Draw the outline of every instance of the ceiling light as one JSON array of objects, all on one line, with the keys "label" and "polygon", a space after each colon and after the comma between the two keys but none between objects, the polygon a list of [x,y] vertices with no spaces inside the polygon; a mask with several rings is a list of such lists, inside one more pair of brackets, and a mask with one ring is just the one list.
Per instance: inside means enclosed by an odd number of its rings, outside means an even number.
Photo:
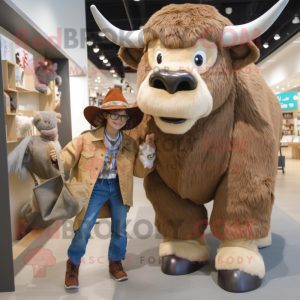
[{"label": "ceiling light", "polygon": [[232,8],[230,7],[229,7],[225,8],[226,15],[227,13],[228,15],[232,13]]},{"label": "ceiling light", "polygon": [[99,84],[101,81],[102,80],[98,80]]},{"label": "ceiling light", "polygon": [[269,44],[267,42],[263,44],[264,49],[265,48],[268,48],[269,46]]},{"label": "ceiling light", "polygon": [[284,88],[281,89],[284,90]]},{"label": "ceiling light", "polygon": [[115,72],[114,68],[111,68],[110,71],[111,73],[115,73]]},{"label": "ceiling light", "polygon": [[141,0],[133,0],[137,2]]},{"label": "ceiling light", "polygon": [[110,65],[111,67],[111,62],[110,64],[109,62],[105,65],[109,67]]},{"label": "ceiling light", "polygon": [[99,58],[100,60],[104,60],[105,58],[105,56],[104,55],[100,55]]},{"label": "ceiling light", "polygon": [[277,33],[274,37],[275,40],[279,40],[280,39],[280,35],[278,34]]},{"label": "ceiling light", "polygon": [[94,81],[97,82],[97,79]]},{"label": "ceiling light", "polygon": [[133,89],[131,89],[131,93],[134,93]]},{"label": "ceiling light", "polygon": [[97,79],[100,79],[100,77],[97,77]]},{"label": "ceiling light", "polygon": [[87,41],[87,45],[90,46],[94,45],[93,44],[93,42],[94,41],[91,40]]},{"label": "ceiling light", "polygon": [[98,87],[95,87],[95,89],[98,89]]},{"label": "ceiling light", "polygon": [[108,61],[109,60],[105,59],[104,58],[103,63],[107,63]]},{"label": "ceiling light", "polygon": [[296,87],[295,85],[294,87]]},{"label": "ceiling light", "polygon": [[105,35],[103,32],[99,32],[98,35],[102,37],[106,36]]},{"label": "ceiling light", "polygon": [[95,48],[93,48],[94,53],[98,53],[100,49],[99,48],[96,44]]},{"label": "ceiling light", "polygon": [[278,88],[279,88],[279,86],[275,87]]},{"label": "ceiling light", "polygon": [[294,19],[292,21],[293,24],[299,24],[300,22],[298,15],[296,15]]},{"label": "ceiling light", "polygon": [[111,75],[114,77],[115,77],[118,75],[116,74]]}]

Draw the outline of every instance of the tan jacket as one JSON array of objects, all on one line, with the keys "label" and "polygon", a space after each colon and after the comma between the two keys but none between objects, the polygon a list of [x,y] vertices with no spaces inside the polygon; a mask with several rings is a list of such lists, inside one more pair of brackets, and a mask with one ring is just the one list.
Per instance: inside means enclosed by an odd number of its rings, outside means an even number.
[{"label": "tan jacket", "polygon": [[[95,184],[99,175],[106,153],[106,148],[104,142],[104,127],[101,127],[96,130],[87,132],[80,135],[67,144],[65,148],[60,151],[61,158],[65,172],[70,171],[69,183],[86,181],[89,184],[89,200]],[[120,144],[119,151],[116,158],[120,188],[124,204],[128,206],[128,212],[130,206],[133,206],[133,176],[143,178],[155,168],[153,167],[150,169],[144,167],[139,157],[140,154],[138,146],[134,139],[121,131],[122,136],[122,140]],[[73,226],[74,231],[78,229],[82,222],[89,203],[88,200],[79,214],[75,218]],[[108,207],[108,201],[106,201],[100,211],[98,218],[110,218],[110,213]],[[50,160],[50,152],[53,148],[52,144],[48,142],[47,155]],[[57,169],[57,164],[54,165]]]}]

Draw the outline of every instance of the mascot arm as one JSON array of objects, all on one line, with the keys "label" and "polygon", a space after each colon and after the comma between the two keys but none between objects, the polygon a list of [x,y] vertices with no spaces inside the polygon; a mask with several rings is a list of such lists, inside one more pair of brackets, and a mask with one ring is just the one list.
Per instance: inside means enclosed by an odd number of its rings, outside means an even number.
[{"label": "mascot arm", "polygon": [[153,162],[154,162],[156,156],[155,155],[155,151],[149,144],[146,148],[147,144],[146,144],[143,145],[136,149],[136,153],[138,153],[135,160],[134,166],[134,170],[133,175],[140,178],[145,178],[148,174],[154,170]]},{"label": "mascot arm", "polygon": [[[82,150],[82,137],[80,136],[76,138],[75,138],[71,141],[61,150],[60,151],[60,155],[64,169],[64,173],[68,171],[76,165],[80,157]],[[47,156],[51,161],[50,152],[50,151],[54,149],[53,145],[49,142],[47,145]],[[57,169],[58,169],[58,164],[56,163],[52,165]]]},{"label": "mascot arm", "polygon": [[153,165],[153,163],[156,157],[155,152],[155,148],[154,150],[151,146],[144,143],[144,146],[140,145],[139,147],[140,151],[141,149],[142,155],[139,155],[139,157],[144,166],[150,169],[151,169]]}]

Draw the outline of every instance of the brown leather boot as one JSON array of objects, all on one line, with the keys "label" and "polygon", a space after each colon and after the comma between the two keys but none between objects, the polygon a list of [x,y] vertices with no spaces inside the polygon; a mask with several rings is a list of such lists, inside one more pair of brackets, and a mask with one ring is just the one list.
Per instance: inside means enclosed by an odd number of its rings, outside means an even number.
[{"label": "brown leather boot", "polygon": [[110,260],[109,265],[109,271],[113,276],[116,281],[123,281],[128,279],[127,275],[122,266],[121,260],[117,261],[115,261],[111,262]]},{"label": "brown leather boot", "polygon": [[65,282],[65,288],[68,289],[78,289],[79,287],[79,283],[78,278],[80,262],[78,265],[73,264],[69,258],[66,265],[66,269]]}]

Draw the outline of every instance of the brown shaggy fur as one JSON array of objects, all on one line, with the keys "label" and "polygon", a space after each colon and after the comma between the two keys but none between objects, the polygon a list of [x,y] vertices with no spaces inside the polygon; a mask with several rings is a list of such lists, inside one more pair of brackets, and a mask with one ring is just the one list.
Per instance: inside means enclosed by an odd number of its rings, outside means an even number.
[{"label": "brown shaggy fur", "polygon": [[141,143],[147,133],[155,133],[157,148],[156,169],[145,178],[144,183],[147,197],[151,202],[156,213],[155,224],[162,235],[179,239],[195,238],[195,224],[199,221],[203,223],[196,228],[196,232],[203,233],[207,223],[207,213],[203,204],[215,200],[210,223],[214,235],[220,239],[250,238],[259,239],[267,236],[269,231],[271,211],[274,200],[274,187],[277,170],[277,154],[281,132],[282,117],[280,106],[276,97],[269,88],[253,63],[259,58],[259,51],[253,42],[227,49],[221,47],[218,38],[224,27],[231,24],[228,19],[220,15],[214,7],[206,5],[190,4],[176,5],[172,4],[163,8],[152,16],[143,28],[145,44],[144,55],[139,59],[138,55],[135,60],[121,47],[119,54],[122,59],[133,66],[137,66],[138,90],[151,70],[148,60],[147,47],[150,41],[158,37],[168,49],[191,47],[203,32],[208,31],[207,39],[215,42],[218,48],[218,59],[211,71],[201,75],[213,98],[213,109],[210,115],[198,120],[190,130],[182,135],[166,134],[157,127],[152,116],[145,115],[142,123],[129,134]]}]

